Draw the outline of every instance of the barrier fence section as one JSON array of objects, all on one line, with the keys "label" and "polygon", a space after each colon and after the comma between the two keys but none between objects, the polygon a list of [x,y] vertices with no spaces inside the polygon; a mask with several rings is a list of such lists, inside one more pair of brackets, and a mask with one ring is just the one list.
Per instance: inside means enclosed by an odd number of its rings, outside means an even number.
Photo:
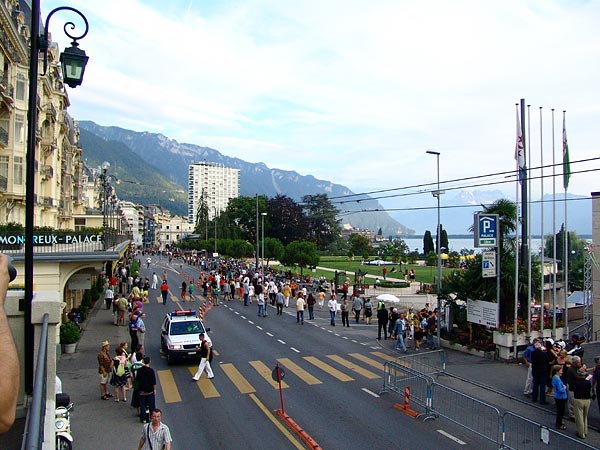
[{"label": "barrier fence section", "polygon": [[499,410],[495,407],[475,398],[454,389],[440,384],[434,383],[432,387],[432,400],[431,411],[434,416],[440,416],[462,427],[479,436],[497,444],[501,442],[502,416]]},{"label": "barrier fence section", "polygon": [[443,350],[435,350],[431,351],[401,356],[396,359],[397,364],[410,368],[422,374],[429,375],[444,373],[446,369],[446,352]]},{"label": "barrier fence section", "polygon": [[431,387],[433,383],[433,379],[410,368],[400,365],[393,361],[389,361],[384,364],[384,375],[383,386],[379,394],[391,391],[404,396],[405,389],[408,385],[410,388],[410,401],[424,408],[427,414],[431,400]]},{"label": "barrier fence section", "polygon": [[502,425],[502,449],[521,449],[525,448],[529,450],[565,449],[574,450],[580,450],[595,449],[595,447],[588,445],[582,441],[574,438],[521,416],[507,411],[503,416]]}]

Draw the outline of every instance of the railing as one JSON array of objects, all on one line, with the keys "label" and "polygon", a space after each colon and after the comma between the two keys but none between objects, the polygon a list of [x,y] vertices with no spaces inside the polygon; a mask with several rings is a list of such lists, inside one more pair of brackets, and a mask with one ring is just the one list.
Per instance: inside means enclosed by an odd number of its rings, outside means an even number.
[{"label": "railing", "polygon": [[426,375],[432,375],[444,373],[446,369],[446,354],[444,350],[437,350],[420,353],[401,356],[396,360],[397,364],[409,367],[414,370]]},{"label": "railing", "polygon": [[435,381],[431,377],[420,373],[410,368],[392,361],[389,361],[384,364],[384,375],[383,386],[379,394],[387,392],[395,392],[402,395],[408,385],[410,388],[411,401],[422,407],[426,413],[430,410],[431,394],[431,387]]},{"label": "railing", "polygon": [[35,371],[35,377],[31,403],[26,422],[26,428],[23,441],[22,450],[36,450],[42,448],[42,444],[44,440],[44,421],[46,406],[47,353],[48,329],[49,314],[45,313],[43,317],[37,361]]}]

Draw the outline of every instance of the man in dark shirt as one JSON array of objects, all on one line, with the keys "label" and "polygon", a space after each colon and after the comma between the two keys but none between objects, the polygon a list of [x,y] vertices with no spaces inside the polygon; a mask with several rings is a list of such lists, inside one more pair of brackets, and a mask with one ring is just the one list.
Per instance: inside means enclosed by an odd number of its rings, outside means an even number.
[{"label": "man in dark shirt", "polygon": [[540,342],[536,342],[534,345],[534,349],[531,354],[532,378],[533,376],[532,387],[532,401],[537,403],[538,395],[540,404],[546,404],[546,384],[549,377],[549,362],[547,353],[543,350]]},{"label": "man in dark shirt", "polygon": [[384,302],[382,306],[378,304],[377,316],[378,322],[378,336],[377,340],[381,340],[381,332],[383,328],[384,337],[387,341],[387,326],[389,318],[388,311],[385,306]]},{"label": "man in dark shirt", "polygon": [[137,371],[136,378],[139,391],[140,405],[140,418],[141,422],[145,423],[149,420],[145,410],[152,411],[155,409],[156,379],[155,372],[150,366],[150,357],[146,355],[143,359],[143,366]]}]

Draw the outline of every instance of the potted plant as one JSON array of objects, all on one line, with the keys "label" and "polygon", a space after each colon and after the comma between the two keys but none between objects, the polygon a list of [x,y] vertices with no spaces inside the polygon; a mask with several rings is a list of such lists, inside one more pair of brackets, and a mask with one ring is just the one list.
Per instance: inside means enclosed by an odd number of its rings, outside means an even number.
[{"label": "potted plant", "polygon": [[74,353],[75,351],[76,345],[80,338],[80,331],[76,324],[71,322],[60,324],[60,340],[62,347],[63,353]]}]

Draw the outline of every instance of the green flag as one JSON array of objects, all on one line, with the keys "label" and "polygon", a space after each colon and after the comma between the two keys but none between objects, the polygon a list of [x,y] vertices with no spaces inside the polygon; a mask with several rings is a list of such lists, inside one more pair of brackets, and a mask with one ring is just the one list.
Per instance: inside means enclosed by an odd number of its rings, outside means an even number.
[{"label": "green flag", "polygon": [[565,121],[565,117],[563,114],[563,184],[565,191],[568,187],[569,181],[571,173],[570,164],[568,144],[566,130]]}]

